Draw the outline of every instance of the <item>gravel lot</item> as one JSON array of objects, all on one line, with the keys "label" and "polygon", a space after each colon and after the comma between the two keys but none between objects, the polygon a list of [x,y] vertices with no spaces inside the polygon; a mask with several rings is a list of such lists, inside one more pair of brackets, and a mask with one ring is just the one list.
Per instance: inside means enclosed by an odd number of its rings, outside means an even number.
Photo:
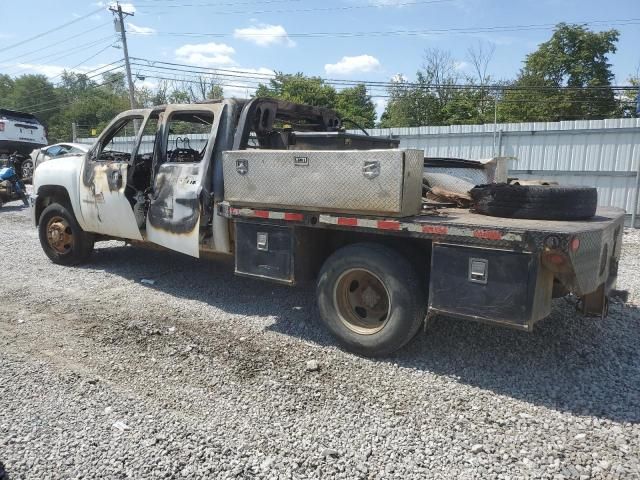
[{"label": "gravel lot", "polygon": [[[640,234],[627,231],[619,287],[631,291],[630,304],[615,303],[606,322],[578,317],[569,302],[559,300],[552,316],[530,334],[440,317],[406,349],[390,359],[371,361],[338,350],[319,324],[312,289],[291,289],[233,276],[229,260],[197,261],[182,255],[123,246],[122,242],[100,243],[90,265],[78,269],[55,266],[43,255],[26,210],[14,203],[0,209],[0,240],[4,262],[0,310],[0,459],[12,479],[77,478],[363,478],[558,478],[640,478],[640,312],[635,302],[640,300]],[[318,371],[306,371],[308,360],[318,361]],[[156,280],[154,286],[140,283],[142,278]]]}]

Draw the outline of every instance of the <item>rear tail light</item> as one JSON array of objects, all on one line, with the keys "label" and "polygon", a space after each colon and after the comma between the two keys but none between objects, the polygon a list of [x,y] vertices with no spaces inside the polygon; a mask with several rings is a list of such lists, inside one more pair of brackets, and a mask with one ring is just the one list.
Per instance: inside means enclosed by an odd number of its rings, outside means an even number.
[{"label": "rear tail light", "polygon": [[4,131],[5,130],[5,126],[4,122],[0,122],[0,132]]},{"label": "rear tail light", "polygon": [[580,245],[580,240],[578,237],[574,237],[571,241],[569,246],[571,251],[574,252],[575,252],[579,249]]}]

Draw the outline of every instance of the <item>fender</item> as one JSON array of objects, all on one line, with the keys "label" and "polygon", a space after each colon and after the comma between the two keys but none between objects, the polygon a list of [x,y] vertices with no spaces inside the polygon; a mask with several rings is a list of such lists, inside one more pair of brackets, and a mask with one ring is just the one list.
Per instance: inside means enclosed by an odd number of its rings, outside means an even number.
[{"label": "fender", "polygon": [[82,167],[85,154],[62,157],[40,164],[34,173],[33,182],[33,190],[37,198],[47,187],[59,187],[65,189],[68,195],[73,212],[80,226],[85,229],[87,225],[82,215],[80,204],[79,183],[82,173]]}]

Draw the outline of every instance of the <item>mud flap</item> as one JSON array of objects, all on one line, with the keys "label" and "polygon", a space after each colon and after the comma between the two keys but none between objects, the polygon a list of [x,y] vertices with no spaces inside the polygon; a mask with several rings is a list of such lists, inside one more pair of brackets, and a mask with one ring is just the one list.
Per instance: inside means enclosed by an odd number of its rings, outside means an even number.
[{"label": "mud flap", "polygon": [[608,316],[609,306],[609,299],[606,291],[605,284],[601,284],[594,292],[581,296],[577,308],[582,315],[590,317],[598,317],[602,320]]},{"label": "mud flap", "polygon": [[195,257],[199,257],[200,205],[199,196],[200,184],[199,180],[200,164],[190,164],[166,163],[161,165],[155,178],[154,195],[149,207],[146,223],[147,240],[170,249]]}]

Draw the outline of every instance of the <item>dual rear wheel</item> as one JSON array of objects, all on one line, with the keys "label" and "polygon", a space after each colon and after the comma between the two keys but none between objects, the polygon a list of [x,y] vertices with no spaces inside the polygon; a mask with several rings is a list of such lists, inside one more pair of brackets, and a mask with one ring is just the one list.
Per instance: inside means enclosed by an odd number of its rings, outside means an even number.
[{"label": "dual rear wheel", "polygon": [[406,345],[417,333],[425,318],[427,305],[427,291],[426,278],[422,278],[405,257],[389,247],[376,244],[361,243],[347,246],[337,251],[326,260],[318,278],[317,289],[317,299],[322,320],[336,339],[349,350],[365,356],[378,356],[387,355]]}]

